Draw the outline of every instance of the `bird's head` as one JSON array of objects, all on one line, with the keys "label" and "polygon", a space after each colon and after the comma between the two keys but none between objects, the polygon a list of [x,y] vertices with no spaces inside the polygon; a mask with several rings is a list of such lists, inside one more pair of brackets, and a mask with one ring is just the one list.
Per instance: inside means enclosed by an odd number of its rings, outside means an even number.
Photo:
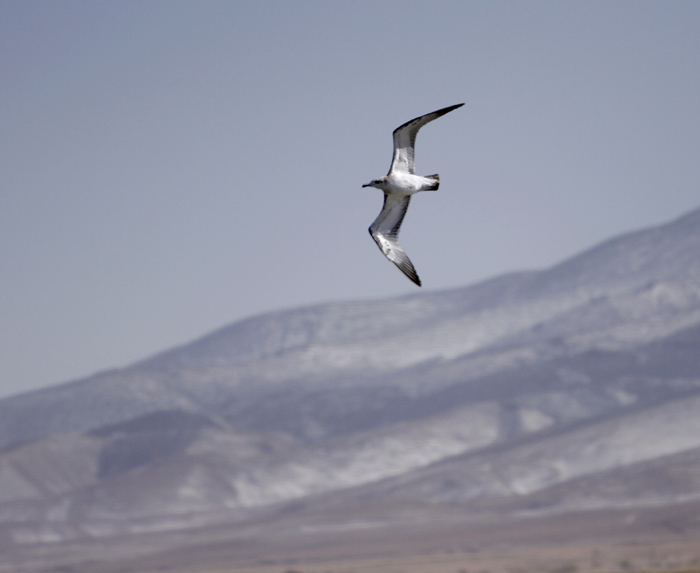
[{"label": "bird's head", "polygon": [[386,182],[386,177],[382,177],[382,178],[372,180],[371,182],[362,185],[363,189],[365,187],[374,187],[379,188],[381,189]]}]

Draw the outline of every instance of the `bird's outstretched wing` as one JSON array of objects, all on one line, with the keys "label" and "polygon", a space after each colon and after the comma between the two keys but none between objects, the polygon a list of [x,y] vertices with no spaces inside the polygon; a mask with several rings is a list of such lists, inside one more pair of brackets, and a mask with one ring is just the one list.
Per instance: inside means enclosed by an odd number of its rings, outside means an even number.
[{"label": "bird's outstretched wing", "polygon": [[415,174],[414,159],[415,142],[418,131],[426,124],[464,105],[463,103],[444,108],[424,115],[409,121],[399,127],[393,132],[394,150],[393,158],[389,173],[401,171]]},{"label": "bird's outstretched wing", "polygon": [[420,287],[421,282],[416,271],[408,257],[398,243],[398,233],[410,201],[410,196],[399,197],[385,194],[383,209],[369,228],[369,232],[385,256],[393,263],[412,281]]}]

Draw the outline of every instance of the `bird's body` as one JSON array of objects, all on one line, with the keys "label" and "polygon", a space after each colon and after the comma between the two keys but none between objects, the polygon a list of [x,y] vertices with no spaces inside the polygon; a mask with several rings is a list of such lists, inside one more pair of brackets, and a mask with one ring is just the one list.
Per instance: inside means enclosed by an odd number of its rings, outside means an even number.
[{"label": "bird's body", "polygon": [[392,262],[414,283],[421,287],[421,282],[410,260],[398,243],[398,233],[410,201],[411,195],[421,191],[436,191],[439,186],[439,175],[421,176],[415,174],[414,157],[416,135],[421,127],[443,115],[465,104],[457,104],[416,118],[402,125],[393,132],[394,152],[392,163],[387,175],[372,181],[362,187],[375,187],[384,191],[384,204],[382,210],[369,229],[371,235],[387,258]]}]

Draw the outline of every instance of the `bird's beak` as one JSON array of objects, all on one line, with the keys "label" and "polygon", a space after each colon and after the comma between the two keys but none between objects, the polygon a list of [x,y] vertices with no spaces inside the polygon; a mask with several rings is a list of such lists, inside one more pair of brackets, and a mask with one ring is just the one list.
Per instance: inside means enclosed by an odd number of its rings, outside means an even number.
[{"label": "bird's beak", "polygon": [[364,184],[362,185],[363,189],[365,187],[370,187],[371,185],[371,183],[366,183],[368,184]]}]

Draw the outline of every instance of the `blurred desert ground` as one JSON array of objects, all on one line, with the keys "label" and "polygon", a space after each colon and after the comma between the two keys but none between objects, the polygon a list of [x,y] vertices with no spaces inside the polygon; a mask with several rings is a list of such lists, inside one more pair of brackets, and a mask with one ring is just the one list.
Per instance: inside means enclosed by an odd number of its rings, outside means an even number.
[{"label": "blurred desert ground", "polygon": [[[557,573],[669,571],[690,573],[700,571],[700,501],[661,508],[623,508],[538,517],[523,516],[521,520],[505,522],[497,517],[468,520],[457,507],[447,519],[444,514],[433,521],[425,520],[387,526],[369,521],[336,528],[324,524],[322,515],[297,517],[293,512],[285,519],[273,522],[214,528],[168,535],[147,535],[116,540],[104,546],[73,544],[56,547],[52,560],[56,565],[35,571],[75,573],[335,573]],[[145,555],[121,560],[118,555],[137,555],[140,551]],[[41,558],[47,558],[52,549],[43,547]],[[259,534],[261,529],[267,529],[264,542]],[[61,566],[61,554],[67,559]],[[152,553],[160,543],[162,549]],[[10,571],[29,571],[24,568]]]}]

